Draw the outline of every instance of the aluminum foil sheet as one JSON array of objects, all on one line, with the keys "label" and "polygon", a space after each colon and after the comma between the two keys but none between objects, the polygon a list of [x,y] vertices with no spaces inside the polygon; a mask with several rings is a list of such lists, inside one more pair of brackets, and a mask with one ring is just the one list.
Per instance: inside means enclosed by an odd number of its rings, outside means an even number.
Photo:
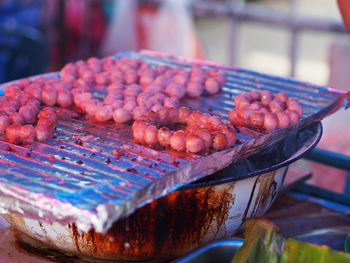
[{"label": "aluminum foil sheet", "polygon": [[[149,51],[143,51],[139,53],[129,52],[115,55],[142,59],[153,65],[162,64],[186,67],[196,62],[206,67],[213,67],[225,71],[227,82],[221,93],[194,100],[185,100],[183,104],[227,119],[227,113],[233,106],[233,98],[236,94],[247,91],[267,89],[273,92],[284,91],[290,96],[298,98],[305,110],[304,116],[300,122],[283,130],[278,130],[270,134],[260,134],[243,128],[238,136],[240,143],[232,148],[205,156],[201,156],[171,151],[160,151],[134,144],[131,137],[131,127],[127,125],[103,124],[75,119],[60,120],[54,137],[45,143],[35,143],[29,147],[13,145],[0,139],[0,213],[9,211],[50,222],[58,222],[62,223],[75,222],[80,229],[86,231],[93,227],[98,232],[104,232],[118,219],[129,215],[138,208],[184,185],[208,175],[281,140],[297,130],[321,119],[349,103],[349,94],[326,87],[321,87],[288,79],[266,75],[246,70],[218,65],[208,62],[191,60],[169,56]],[[5,83],[0,89],[4,89]]]}]

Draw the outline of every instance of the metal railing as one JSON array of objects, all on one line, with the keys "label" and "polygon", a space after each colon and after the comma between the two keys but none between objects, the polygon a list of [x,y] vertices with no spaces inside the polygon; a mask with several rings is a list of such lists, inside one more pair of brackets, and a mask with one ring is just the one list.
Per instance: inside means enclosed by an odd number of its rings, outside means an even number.
[{"label": "metal railing", "polygon": [[227,1],[223,2],[211,1],[204,1],[199,0],[191,2],[190,7],[195,16],[205,16],[226,17],[230,20],[229,39],[229,64],[236,64],[237,60],[237,42],[239,41],[237,29],[241,23],[248,22],[258,22],[266,25],[286,28],[290,32],[289,58],[290,67],[289,74],[290,78],[295,76],[298,53],[298,49],[299,35],[302,31],[309,30],[313,31],[345,33],[345,29],[340,20],[327,18],[322,18],[309,15],[301,15],[297,13],[299,1],[297,0],[289,0],[289,11],[282,11],[272,7],[268,7],[261,4],[246,4],[242,1]]}]

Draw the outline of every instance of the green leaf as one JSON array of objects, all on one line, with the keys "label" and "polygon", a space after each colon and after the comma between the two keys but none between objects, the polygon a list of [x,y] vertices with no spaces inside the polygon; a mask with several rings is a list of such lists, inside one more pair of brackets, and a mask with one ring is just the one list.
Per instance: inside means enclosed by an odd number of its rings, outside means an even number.
[{"label": "green leaf", "polygon": [[350,233],[348,233],[346,238],[345,241],[344,248],[345,252],[350,253]]},{"label": "green leaf", "polygon": [[[285,239],[280,233],[279,229],[271,222],[261,219],[248,219],[245,224],[245,242],[236,254],[231,263],[334,263],[350,263],[350,255],[343,252],[335,251],[324,245],[317,245],[300,241],[290,238]],[[345,251],[350,251],[350,233],[347,237],[345,245]]]}]

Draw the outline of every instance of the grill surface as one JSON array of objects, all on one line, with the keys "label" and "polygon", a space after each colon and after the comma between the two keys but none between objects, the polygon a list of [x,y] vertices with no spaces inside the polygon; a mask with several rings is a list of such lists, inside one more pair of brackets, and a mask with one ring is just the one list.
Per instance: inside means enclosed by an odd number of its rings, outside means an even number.
[{"label": "grill surface", "polygon": [[325,87],[320,87],[287,79],[269,76],[245,70],[225,67],[203,62],[185,60],[180,58],[176,59],[148,51],[140,53],[119,53],[117,57],[125,56],[142,59],[153,65],[158,64],[176,65],[186,67],[192,62],[211,67],[218,67],[226,73],[227,82],[222,92],[214,96],[203,97],[195,100],[185,100],[183,104],[205,112],[227,118],[227,113],[233,106],[233,95],[252,90],[266,89],[276,93],[283,90],[290,96],[298,98],[305,110],[302,121],[288,128],[267,135],[249,132],[242,130],[238,137],[241,145],[206,156],[200,156],[155,150],[134,144],[131,138],[131,126],[112,124],[101,124],[90,121],[66,119],[60,121],[57,127],[56,136],[45,143],[34,143],[31,147],[16,146],[0,140],[0,205],[3,213],[8,210],[36,218],[40,217],[48,221],[59,221],[63,223],[74,221],[83,231],[93,226],[99,232],[104,232],[116,220],[131,213],[137,208],[190,182],[203,177],[229,165],[232,161],[236,161],[282,139],[289,134],[299,128],[321,119],[339,108],[346,103],[348,94]]}]

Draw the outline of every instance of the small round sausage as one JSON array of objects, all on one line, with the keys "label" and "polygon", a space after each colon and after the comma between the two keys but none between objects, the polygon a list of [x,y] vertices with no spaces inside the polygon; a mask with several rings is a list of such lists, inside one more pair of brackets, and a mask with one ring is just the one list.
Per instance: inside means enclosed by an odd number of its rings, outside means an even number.
[{"label": "small round sausage", "polygon": [[23,125],[25,123],[25,119],[24,118],[20,113],[16,112],[15,112],[11,114],[10,113],[9,118],[11,123],[14,124]]},{"label": "small round sausage", "polygon": [[284,111],[289,115],[290,123],[290,124],[294,124],[298,122],[300,118],[300,117],[296,111],[291,110],[288,109]]},{"label": "small round sausage", "polygon": [[285,104],[279,100],[275,99],[271,101],[269,105],[270,110],[272,113],[276,113],[284,111],[285,107]]},{"label": "small round sausage", "polygon": [[97,121],[101,122],[105,122],[112,119],[112,112],[108,107],[104,106],[100,107],[99,107],[97,111],[96,111],[94,116]]},{"label": "small round sausage", "polygon": [[275,97],[275,99],[279,100],[281,102],[286,103],[288,99],[288,96],[283,92],[278,93]]},{"label": "small round sausage", "polygon": [[230,147],[234,145],[236,142],[237,138],[236,131],[231,127],[227,126],[219,130],[225,135],[226,139],[227,145],[226,147]]},{"label": "small round sausage", "polygon": [[128,111],[130,112],[134,112],[133,111],[137,106],[137,104],[135,100],[127,100],[129,101],[125,101],[124,104],[123,108]]},{"label": "small round sausage", "polygon": [[186,150],[191,153],[197,153],[201,151],[205,148],[204,143],[204,141],[198,136],[194,135],[190,135],[186,137]]},{"label": "small round sausage", "polygon": [[248,107],[249,109],[254,111],[258,111],[263,107],[260,102],[254,101],[256,102],[251,103]]},{"label": "small round sausage", "polygon": [[162,105],[157,103],[158,104],[154,104],[151,109],[151,111],[156,112],[160,109],[164,107]]},{"label": "small round sausage", "polygon": [[238,116],[238,110],[236,109],[232,109],[228,114],[228,118],[231,124],[234,125],[239,125],[239,126],[243,125],[243,123]]},{"label": "small round sausage", "polygon": [[44,104],[48,106],[52,106],[56,104],[57,100],[57,93],[56,89],[51,86],[45,85],[42,90],[41,93],[41,99]]},{"label": "small round sausage", "polygon": [[136,119],[140,117],[146,113],[148,111],[147,108],[146,108],[142,106],[137,106],[133,111],[133,118]]},{"label": "small round sausage", "polygon": [[133,84],[137,82],[138,78],[137,74],[135,70],[129,70],[125,72],[124,78],[124,82],[127,84]]},{"label": "small round sausage", "polygon": [[213,142],[212,146],[214,150],[222,150],[227,147],[227,143],[226,136],[221,132],[214,132],[213,135]]},{"label": "small round sausage", "polygon": [[131,120],[132,119],[132,115],[131,111],[128,110],[124,108],[117,108],[113,113],[113,118],[116,123],[125,123]]},{"label": "small round sausage", "polygon": [[251,103],[250,104],[250,100],[245,96],[243,95],[239,95],[234,98],[234,103],[237,109],[238,108],[242,108],[249,107]]},{"label": "small round sausage", "polygon": [[60,90],[58,93],[57,97],[57,101],[58,105],[64,108],[71,106],[73,104],[73,100],[71,92],[67,90]]},{"label": "small round sausage", "polygon": [[170,145],[170,139],[173,134],[173,133],[170,129],[166,127],[159,128],[157,136],[159,144],[165,147],[166,147]]},{"label": "small round sausage", "polygon": [[249,110],[251,109],[242,108],[237,111],[238,115],[238,117],[244,124],[248,124],[250,122],[250,118],[252,114],[255,111]]},{"label": "small round sausage", "polygon": [[179,120],[179,111],[177,109],[173,108],[166,108],[166,109],[168,112],[167,117],[168,115],[168,121],[172,123],[177,123]]},{"label": "small round sausage", "polygon": [[169,107],[178,108],[180,104],[180,103],[178,99],[174,97],[169,98],[170,97],[165,98],[164,101],[163,106],[166,107],[171,108]]},{"label": "small round sausage", "polygon": [[37,114],[37,108],[33,106],[24,105],[26,106],[22,106],[19,110],[19,112],[23,117],[26,123],[30,124],[34,124],[36,120]]},{"label": "small round sausage", "polygon": [[186,87],[186,92],[188,96],[193,98],[200,97],[204,91],[204,86],[200,82],[196,82],[192,81],[188,83]]},{"label": "small round sausage", "polygon": [[147,127],[147,124],[143,122],[139,121],[135,121],[132,126],[133,136],[133,138],[137,141],[141,143],[144,143],[144,137],[145,131]]},{"label": "small round sausage", "polygon": [[186,85],[186,84],[188,81],[188,76],[184,74],[179,74],[175,75],[172,79],[173,82],[180,85]]},{"label": "small round sausage", "polygon": [[171,136],[170,141],[171,148],[177,151],[182,151],[186,150],[186,133],[182,130],[178,130]]},{"label": "small round sausage", "polygon": [[171,97],[175,97],[176,99],[180,99],[184,97],[186,93],[186,90],[184,86],[176,83],[171,83],[167,85],[165,91],[166,94]]},{"label": "small round sausage", "polygon": [[23,142],[24,143],[29,144],[33,143],[36,137],[36,131],[33,125],[32,125],[26,124],[28,125],[23,125],[20,129],[20,138]]},{"label": "small round sausage", "polygon": [[220,90],[220,86],[218,82],[213,78],[209,78],[205,81],[204,86],[205,84],[205,89],[208,93],[212,95],[213,94],[215,94],[219,92]]},{"label": "small round sausage", "polygon": [[145,143],[149,145],[153,145],[157,144],[158,140],[158,128],[153,125],[149,125],[146,129],[145,131],[144,138]]},{"label": "small round sausage", "polygon": [[9,117],[8,117],[5,115],[0,115],[0,134],[4,134],[4,133],[6,129],[11,123]]},{"label": "small round sausage", "polygon": [[289,126],[290,125],[290,121],[289,116],[287,113],[283,112],[280,112],[276,114],[278,121],[278,127],[281,128],[285,128]]},{"label": "small round sausage", "polygon": [[302,116],[303,114],[303,109],[300,103],[296,99],[290,98],[289,98],[286,103],[288,108],[289,109],[297,112],[299,116]]},{"label": "small round sausage", "polygon": [[27,85],[24,89],[24,92],[33,96],[38,99],[41,99],[41,94],[42,88],[37,84],[32,84],[28,86]]},{"label": "small round sausage", "polygon": [[262,128],[264,127],[264,120],[265,114],[262,112],[257,111],[253,111],[250,117],[250,121],[249,122],[253,127]]},{"label": "small round sausage", "polygon": [[14,143],[19,142],[20,136],[20,134],[21,126],[17,124],[12,124],[7,127],[5,132],[6,136],[6,137],[10,143]]},{"label": "small round sausage", "polygon": [[178,109],[179,114],[178,119],[179,123],[186,124],[189,116],[190,116],[191,112],[189,108],[185,107],[182,107]]},{"label": "small round sausage", "polygon": [[275,114],[267,112],[264,117],[264,127],[267,131],[271,131],[275,130],[278,126],[278,120]]},{"label": "small round sausage", "polygon": [[270,104],[274,97],[272,93],[271,92],[267,90],[263,90],[261,93],[261,101],[262,105],[267,106]]},{"label": "small round sausage", "polygon": [[199,128],[193,133],[202,139],[204,144],[204,149],[208,149],[212,146],[213,140],[211,133],[207,129],[201,128]]}]

